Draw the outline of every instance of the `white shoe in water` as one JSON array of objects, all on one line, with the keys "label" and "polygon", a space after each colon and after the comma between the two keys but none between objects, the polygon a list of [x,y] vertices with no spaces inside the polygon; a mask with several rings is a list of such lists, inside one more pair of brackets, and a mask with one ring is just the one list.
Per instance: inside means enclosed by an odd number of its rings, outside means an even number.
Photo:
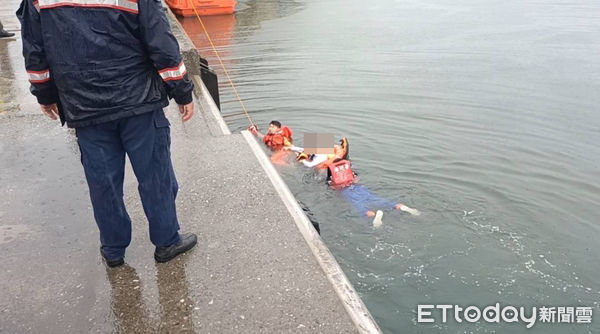
[{"label": "white shoe in water", "polygon": [[411,208],[405,205],[401,205],[399,208],[399,210],[407,212],[411,214],[411,215],[418,216],[420,215],[420,213],[417,209]]},{"label": "white shoe in water", "polygon": [[372,224],[373,224],[373,227],[377,228],[382,226],[383,222],[382,221],[383,212],[380,210],[379,209],[376,213],[375,217]]}]

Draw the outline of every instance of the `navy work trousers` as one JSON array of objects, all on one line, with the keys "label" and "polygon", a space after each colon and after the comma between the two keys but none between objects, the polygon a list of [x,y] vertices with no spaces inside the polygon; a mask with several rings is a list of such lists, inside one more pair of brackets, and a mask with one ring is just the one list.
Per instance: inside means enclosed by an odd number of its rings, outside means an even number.
[{"label": "navy work trousers", "polygon": [[131,221],[123,202],[123,191],[125,156],[128,156],[139,184],[138,188],[145,214],[149,223],[150,238],[153,244],[158,247],[170,246],[180,240],[175,201],[178,187],[170,156],[170,125],[162,109],[152,112],[76,129],[81,155],[81,161],[85,172],[96,222],[100,231],[100,240],[107,258],[116,259],[124,256],[125,250],[131,240]]}]

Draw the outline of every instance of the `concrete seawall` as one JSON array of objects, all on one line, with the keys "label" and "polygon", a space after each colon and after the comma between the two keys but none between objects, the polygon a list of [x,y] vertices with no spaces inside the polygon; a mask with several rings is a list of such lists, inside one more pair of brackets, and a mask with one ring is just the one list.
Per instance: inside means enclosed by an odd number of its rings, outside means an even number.
[{"label": "concrete seawall", "polygon": [[[281,333],[285,332],[328,333],[378,333],[379,329],[323,242],[314,230],[258,144],[249,134],[231,134],[205,89],[196,76],[196,115],[189,123],[181,124],[175,104],[166,109],[171,125],[173,159],[180,187],[177,203],[182,230],[199,233],[199,245],[191,252],[166,264],[156,264],[152,257],[153,247],[148,238],[147,223],[137,193],[137,183],[130,167],[126,170],[125,200],[133,225],[133,238],[126,255],[126,266],[114,269],[105,269],[98,252],[98,232],[94,222],[75,137],[72,132],[42,115],[33,97],[27,93],[28,85],[22,59],[20,38],[0,41],[0,76],[2,80],[0,114],[0,192],[6,194],[0,203],[0,267],[0,333],[78,333],[82,332],[163,333],[195,332],[202,333]],[[179,40],[190,74],[197,74],[195,49],[171,15],[172,29]],[[19,1],[11,0],[0,5],[0,19],[9,30],[19,29],[14,16]]]}]

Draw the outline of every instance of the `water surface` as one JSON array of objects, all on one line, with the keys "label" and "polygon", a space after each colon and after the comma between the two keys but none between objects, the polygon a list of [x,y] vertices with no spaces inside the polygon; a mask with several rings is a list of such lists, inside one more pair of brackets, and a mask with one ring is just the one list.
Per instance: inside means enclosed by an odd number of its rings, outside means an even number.
[{"label": "water surface", "polygon": [[[594,318],[600,317],[600,263],[597,259],[600,209],[600,146],[600,96],[600,3],[586,0],[562,1],[404,1],[382,0],[374,2],[330,0],[310,1],[242,1],[235,16],[205,18],[206,24],[253,119],[265,130],[269,121],[276,118],[293,129],[296,143],[301,145],[303,132],[332,132],[338,137],[347,136],[351,145],[351,157],[361,183],[375,193],[420,209],[419,218],[393,211],[385,213],[383,228],[375,229],[338,194],[325,186],[321,178],[297,167],[279,168],[295,196],[307,205],[321,223],[322,235],[385,333],[599,333],[598,319],[591,325],[538,325],[527,331],[523,324],[416,324],[416,304],[501,305],[528,306],[593,306]],[[185,20],[183,25],[220,75],[222,110],[234,133],[249,126],[195,18]]]}]

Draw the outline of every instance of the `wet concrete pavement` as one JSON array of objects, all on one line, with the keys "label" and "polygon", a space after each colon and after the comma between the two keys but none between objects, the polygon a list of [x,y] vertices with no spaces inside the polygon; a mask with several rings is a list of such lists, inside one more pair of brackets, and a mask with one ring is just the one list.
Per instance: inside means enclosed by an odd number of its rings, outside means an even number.
[{"label": "wet concrete pavement", "polygon": [[[273,333],[296,332],[348,333],[357,331],[343,305],[296,226],[280,197],[241,134],[221,135],[201,99],[194,120],[183,125],[173,104],[166,112],[171,121],[173,161],[180,185],[177,203],[182,230],[199,233],[199,244],[194,250],[166,264],[156,264],[152,257],[154,248],[149,240],[146,221],[139,199],[136,180],[129,166],[126,173],[125,200],[133,225],[133,238],[126,255],[126,266],[107,270],[98,252],[99,241],[74,133],[42,115],[35,100],[29,93],[21,52],[21,40],[0,40],[0,195],[0,333]],[[0,19],[9,31],[19,29],[14,14],[19,2],[13,0],[0,4]]]}]

